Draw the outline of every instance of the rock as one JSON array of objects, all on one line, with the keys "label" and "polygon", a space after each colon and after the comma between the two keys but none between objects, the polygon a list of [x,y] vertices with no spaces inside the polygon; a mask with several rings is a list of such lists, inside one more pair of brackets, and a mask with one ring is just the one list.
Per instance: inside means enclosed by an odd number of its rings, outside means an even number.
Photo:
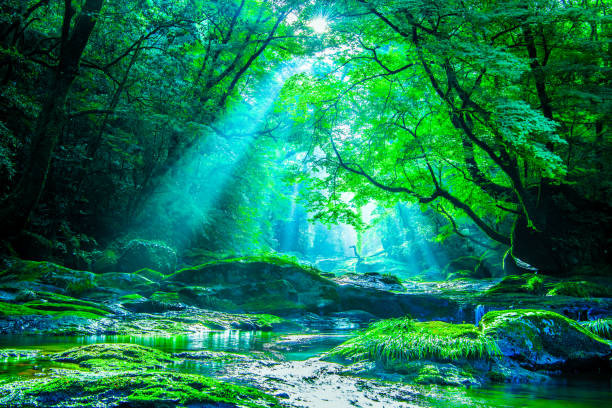
[{"label": "rock", "polygon": [[159,287],[158,283],[153,282],[145,277],[135,273],[106,272],[108,273],[96,274],[95,279],[96,287],[114,289],[121,291],[130,291],[147,296],[156,291]]},{"label": "rock", "polygon": [[40,262],[16,260],[11,262],[8,268],[0,272],[0,284],[5,288],[11,288],[15,290],[37,290],[66,293],[72,295],[80,295],[94,288],[94,274],[90,272],[74,270],[49,262]]},{"label": "rock", "polygon": [[174,362],[170,355],[161,351],[151,348],[135,344],[123,343],[103,344],[94,344],[73,348],[51,356],[52,360],[79,364],[82,367],[96,371],[101,370],[152,369],[162,368]]},{"label": "rock", "polygon": [[[185,302],[205,302],[194,304],[201,307],[212,307],[228,311],[240,311],[254,313],[269,313],[286,316],[313,312],[319,314],[329,314],[342,311],[359,310],[384,318],[404,316],[409,314],[417,318],[429,318],[444,319],[457,314],[458,306],[454,301],[430,294],[405,294],[356,285],[351,282],[339,283],[320,275],[316,269],[280,257],[266,256],[264,257],[246,257],[210,262],[199,266],[183,269],[167,277],[162,284],[165,290],[177,291]],[[396,280],[380,274],[370,274],[365,277],[377,286],[400,288]]]},{"label": "rock", "polygon": [[464,256],[459,258],[455,259],[448,263],[444,269],[444,272],[449,280],[462,277],[479,278],[487,278],[491,277],[491,272],[480,257],[472,256]]},{"label": "rock", "polygon": [[554,312],[542,310],[520,309],[518,310],[495,311],[485,314],[480,323],[484,334],[494,338],[504,356],[518,362],[520,366],[533,370],[538,369],[553,370],[571,368],[595,369],[608,366],[608,360],[612,353],[612,347],[602,339],[584,328],[574,321]]},{"label": "rock", "polygon": [[164,274],[172,273],[176,270],[177,256],[174,250],[163,243],[154,241],[136,239],[130,241],[125,247],[118,261],[117,266],[120,271],[127,272],[134,272],[144,268],[149,268]]},{"label": "rock", "polygon": [[334,280],[342,284],[349,283],[358,286],[390,291],[396,291],[400,292],[405,290],[400,280],[395,275],[387,275],[376,272],[370,272],[366,273],[348,273]]}]

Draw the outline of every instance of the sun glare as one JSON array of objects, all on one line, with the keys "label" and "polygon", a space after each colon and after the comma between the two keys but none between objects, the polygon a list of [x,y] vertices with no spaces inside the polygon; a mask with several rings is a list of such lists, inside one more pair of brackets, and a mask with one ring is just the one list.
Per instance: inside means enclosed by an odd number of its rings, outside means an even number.
[{"label": "sun glare", "polygon": [[329,31],[329,25],[327,20],[323,17],[319,16],[319,17],[312,18],[308,24],[308,26],[317,34],[322,34],[328,31]]}]

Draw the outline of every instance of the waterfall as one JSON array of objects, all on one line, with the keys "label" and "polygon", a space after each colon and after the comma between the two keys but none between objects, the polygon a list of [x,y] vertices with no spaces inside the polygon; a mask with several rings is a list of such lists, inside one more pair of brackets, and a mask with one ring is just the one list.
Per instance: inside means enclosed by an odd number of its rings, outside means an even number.
[{"label": "waterfall", "polygon": [[477,326],[484,315],[485,313],[485,307],[482,305],[478,305],[475,310],[475,323],[473,323]]}]

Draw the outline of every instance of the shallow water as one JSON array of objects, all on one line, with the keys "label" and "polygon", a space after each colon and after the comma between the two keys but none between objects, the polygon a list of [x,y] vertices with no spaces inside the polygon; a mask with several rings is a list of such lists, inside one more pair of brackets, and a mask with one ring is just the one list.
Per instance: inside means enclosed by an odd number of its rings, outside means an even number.
[{"label": "shallow water", "polygon": [[[0,349],[10,348],[40,350],[41,355],[62,351],[77,346],[96,343],[132,343],[156,348],[170,353],[205,350],[243,353],[252,352],[265,352],[271,350],[289,360],[304,360],[328,350],[350,337],[349,331],[340,331],[320,333],[314,338],[310,338],[302,333],[280,333],[253,331],[227,330],[175,336],[59,336],[55,337],[39,336],[0,336]],[[581,377],[562,379],[553,384],[535,385],[502,385],[471,389],[431,386],[431,398],[427,400],[432,407],[473,407],[584,408],[605,408],[612,405],[612,384],[609,379]],[[21,378],[44,376],[56,368],[66,368],[77,369],[76,365],[51,362],[42,358],[11,358],[0,360],[0,383]],[[214,375],[223,368],[223,363],[202,361],[186,360],[185,362],[172,368],[180,371],[210,375]]]}]

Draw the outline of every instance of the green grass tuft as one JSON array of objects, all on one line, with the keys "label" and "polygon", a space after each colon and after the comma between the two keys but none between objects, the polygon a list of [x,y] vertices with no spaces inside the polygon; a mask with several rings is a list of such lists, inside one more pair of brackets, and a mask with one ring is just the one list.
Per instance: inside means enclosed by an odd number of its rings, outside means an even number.
[{"label": "green grass tuft", "polygon": [[561,282],[555,285],[547,294],[549,296],[567,296],[584,298],[599,297],[612,297],[612,288],[587,281],[570,281],[568,282]]},{"label": "green grass tuft", "polygon": [[579,322],[583,327],[602,338],[609,340],[612,340],[612,318],[605,318],[603,319],[598,319],[596,320]]},{"label": "green grass tuft", "polygon": [[472,324],[453,324],[436,321],[428,322],[417,322],[407,318],[399,318],[380,321],[370,326],[366,331],[335,348],[330,354],[354,360],[372,360],[381,362],[386,365],[418,360],[430,360],[445,361],[487,359],[492,358],[501,354],[494,340],[486,337]]}]

